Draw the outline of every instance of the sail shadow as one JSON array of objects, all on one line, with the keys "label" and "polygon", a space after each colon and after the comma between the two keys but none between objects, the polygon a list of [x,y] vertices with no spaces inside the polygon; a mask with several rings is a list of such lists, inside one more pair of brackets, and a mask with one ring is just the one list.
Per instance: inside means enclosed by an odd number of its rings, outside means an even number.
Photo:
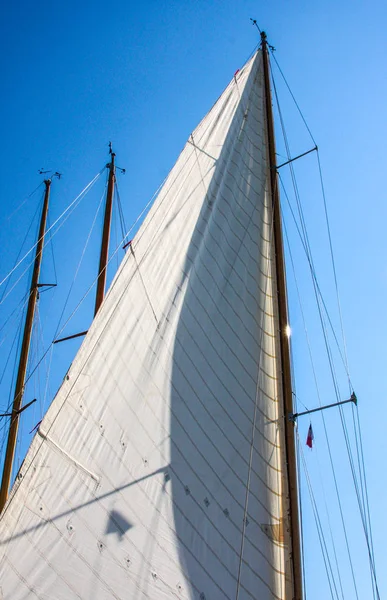
[{"label": "sail shadow", "polygon": [[[183,291],[176,319],[170,392],[171,469],[176,475],[172,480],[173,512],[180,566],[188,598],[234,598],[240,586],[244,598],[277,599],[276,586],[278,568],[273,558],[273,543],[261,529],[260,524],[274,521],[278,511],[276,480],[267,471],[267,457],[272,458],[272,441],[259,434],[253,439],[256,462],[253,470],[249,464],[250,443],[257,391],[261,350],[272,344],[272,337],[261,340],[261,314],[270,319],[271,311],[264,312],[268,276],[262,272],[262,261],[267,260],[268,222],[265,218],[267,181],[266,150],[262,142],[265,122],[261,118],[263,95],[252,89],[254,74],[250,85],[245,87],[227,132],[219,158],[193,230],[178,284]],[[273,397],[271,373],[276,367],[276,355],[271,351],[265,384]],[[243,563],[243,578],[239,577],[238,565]],[[257,122],[262,129],[254,134]]]},{"label": "sail shadow", "polygon": [[[170,465],[166,465],[151,473],[112,490],[94,498],[75,507],[73,507],[54,516],[49,519],[34,526],[23,530],[0,541],[0,546],[8,544],[8,543],[34,531],[41,529],[53,522],[70,515],[79,510],[105,499],[113,496],[117,493],[127,489],[142,482],[143,481],[166,471]],[[121,539],[125,533],[134,526],[126,518],[119,514],[117,519],[117,511],[111,510],[109,516],[106,533],[112,533],[114,528],[115,533],[120,533]]]}]

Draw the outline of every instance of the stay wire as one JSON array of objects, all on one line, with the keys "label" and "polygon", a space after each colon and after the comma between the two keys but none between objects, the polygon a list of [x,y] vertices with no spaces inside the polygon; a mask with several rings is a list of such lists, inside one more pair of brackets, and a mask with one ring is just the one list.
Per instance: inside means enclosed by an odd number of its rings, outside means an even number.
[{"label": "stay wire", "polygon": [[[349,543],[342,506],[333,460],[333,458],[330,446],[328,434],[325,421],[325,416],[321,412],[321,417],[323,422],[325,435],[326,436],[328,451],[335,487],[341,518],[346,545],[348,557],[352,574],[352,578],[357,600],[359,600],[355,575]],[[328,355],[328,360],[330,365],[336,397],[338,402],[338,392],[335,378],[333,374],[333,366],[331,362],[331,359],[324,320],[321,310],[321,305],[314,276],[312,278],[317,306],[320,317],[320,321],[322,326],[323,334]],[[312,265],[311,258],[308,263]]]},{"label": "stay wire", "polygon": [[334,598],[332,586],[333,585],[335,591],[336,599],[339,600],[339,598],[332,567],[330,562],[329,555],[325,539],[324,532],[318,510],[318,508],[314,494],[310,476],[307,468],[305,456],[301,446],[300,445],[302,464],[304,469],[305,477],[307,484],[314,516],[321,549],[330,590],[332,599]]},{"label": "stay wire", "polygon": [[[323,177],[319,150],[317,149],[317,158],[324,208],[330,251],[336,294],[343,345],[343,360],[345,364],[348,380],[350,393],[352,393],[353,389],[349,372],[349,367],[346,341],[343,321],[341,304],[338,286],[337,274],[334,256],[332,239]],[[374,554],[370,514],[364,457],[360,432],[360,427],[359,412],[352,407],[353,418],[356,411],[358,422],[358,431],[356,435],[356,426],[354,425],[356,446],[358,458],[358,466],[363,503],[363,507],[365,506],[367,523],[364,528],[369,530],[370,544],[370,552],[372,557],[373,571],[375,570],[374,561]],[[310,136],[316,148],[317,144],[297,101],[279,64],[274,53],[271,48],[271,54],[299,113]],[[362,458],[359,457],[359,447]],[[373,576],[377,577],[375,571]],[[377,589],[378,597],[379,593]]]},{"label": "stay wire", "polygon": [[[81,266],[93,231],[106,193],[107,181],[105,183],[104,189],[100,198],[90,229],[83,248],[80,258],[67,295],[59,318],[57,327],[54,334],[54,340],[57,338],[59,329],[66,309],[76,280]],[[66,324],[70,321],[66,321]],[[61,331],[62,332],[64,328],[62,328]]]},{"label": "stay wire", "polygon": [[[67,207],[61,214],[53,223],[50,228],[45,231],[46,236],[49,232],[64,216],[73,206],[77,201],[82,199],[104,171],[105,167],[85,186],[85,187],[71,203]],[[0,288],[12,274],[25,259],[34,249],[36,247],[40,240],[37,240],[36,242],[8,273],[0,282]]]},{"label": "stay wire", "polygon": [[[41,208],[39,204],[38,205],[35,211],[25,235],[21,245],[17,256],[15,260],[14,267],[16,266],[22,253],[24,245],[29,235],[32,228],[33,223],[34,223],[40,208]],[[2,292],[0,299],[0,304],[2,304],[10,282],[11,278],[10,277],[7,281],[3,291]]]},{"label": "stay wire", "polygon": [[323,200],[324,210],[328,235],[331,259],[335,285],[341,331],[343,342],[343,347],[344,357],[349,383],[350,394],[354,391],[350,380],[346,340],[345,335],[340,298],[338,284],[336,266],[334,256],[333,247],[330,224],[327,206],[326,196],[322,170],[320,156],[317,144],[300,107],[282,70],[273,51],[271,49],[271,54],[276,65],[291,96],[303,122],[310,136],[312,141],[317,149],[317,157],[319,174]]},{"label": "stay wire", "polygon": [[[66,215],[52,234],[50,232],[50,239],[56,235],[76,209],[91,188],[91,186],[84,189],[65,211],[63,212],[61,217],[60,217],[52,224],[50,228],[46,230],[44,235],[46,236],[58,222],[60,218],[66,214]],[[7,294],[3,300],[0,304],[7,298],[31,266],[35,261],[35,257],[33,257]],[[49,238],[45,238],[44,245],[43,243],[42,254],[49,242]],[[24,258],[29,254],[28,252]],[[18,262],[21,264],[22,260]],[[93,182],[95,183],[96,177]],[[76,203],[74,202],[79,201]]]},{"label": "stay wire", "polygon": [[58,282],[56,264],[53,246],[53,235],[51,230],[50,221],[50,214],[48,211],[47,217],[47,221],[49,228],[48,226],[49,238],[48,243],[50,247],[53,265],[55,284],[59,283]]},{"label": "stay wire", "polygon": [[[300,309],[308,350],[317,396],[320,406],[322,406],[321,397],[312,351],[308,332],[306,324],[306,320],[301,297],[294,261],[287,229],[285,220],[282,216],[282,221],[291,265]],[[342,598],[344,599],[344,595],[337,554],[332,530],[324,491],[324,498],[328,519],[328,523],[335,561]]]},{"label": "stay wire", "polygon": [[318,281],[312,258],[310,257],[309,252],[295,214],[283,181],[282,176],[278,174],[281,183],[282,189],[290,211],[297,231],[310,268],[312,278],[316,287],[320,301],[329,324],[331,332],[335,341],[337,349],[344,367],[346,369],[345,359],[341,349],[339,341],[332,321],[330,317],[329,312]]},{"label": "stay wire", "polygon": [[[311,267],[313,262],[310,244],[305,222],[297,184],[294,171],[293,164],[289,163],[294,190],[299,213],[300,221],[304,239],[305,246],[307,250],[308,261]],[[344,518],[334,467],[329,444],[328,446],[329,452],[339,506],[346,543],[348,556],[351,569],[354,587],[357,599],[359,600],[355,575]],[[312,279],[321,323],[332,376],[333,383],[336,395],[337,401],[339,401],[339,396],[336,379],[333,366],[321,308],[320,300],[317,291],[315,278],[312,275]],[[276,86],[273,79],[273,87],[277,104],[277,108],[279,113],[281,126],[288,158],[289,161],[291,157],[290,149],[278,97]],[[347,444],[347,450],[350,457],[350,449]],[[322,416],[325,430],[325,420],[323,414]]]},{"label": "stay wire", "polygon": [[[29,292],[27,292],[21,299],[9,316],[7,320],[3,324],[0,328],[0,334],[8,326],[11,330],[11,327],[23,312],[26,304],[27,304],[29,297]],[[9,331],[6,331],[4,336],[0,337],[0,348],[4,343],[9,335]]]},{"label": "stay wire", "polygon": [[[76,312],[96,283],[98,276],[92,283],[79,302],[71,314],[62,327],[57,333],[54,337],[52,341],[46,349],[31,373],[30,377],[32,376],[50,350],[57,336],[61,334],[64,329],[69,321],[73,316]],[[122,243],[128,238],[131,233],[143,216],[147,211],[165,182],[166,178],[165,178],[143,209],[134,221],[117,248],[109,259],[107,266],[114,257],[120,248]],[[24,382],[27,383],[28,379]]]},{"label": "stay wire", "polygon": [[[375,567],[372,558],[372,553],[370,546],[367,529],[364,523],[363,508],[361,504],[360,497],[356,475],[354,468],[352,453],[351,449],[344,415],[342,411],[342,407],[339,407],[344,436],[347,448],[348,455],[357,498],[359,503],[360,515],[362,520],[367,546],[368,552],[370,560],[371,575],[375,581],[376,576]],[[312,272],[312,278],[315,289],[316,298],[322,326],[327,354],[332,376],[337,401],[339,401],[339,394],[336,377],[334,370],[333,362],[326,331],[326,327],[324,324],[324,319],[321,311],[320,300],[322,300],[317,293],[318,285]],[[307,258],[311,268],[313,270],[311,258]],[[322,416],[325,431],[325,419],[323,415]],[[305,251],[308,252],[305,241],[304,247]],[[350,562],[352,565],[352,560],[350,557]],[[345,532],[345,536],[347,540],[347,536]],[[378,597],[379,599],[379,594],[377,590]],[[347,546],[348,550],[349,552],[349,546]],[[342,513],[341,507],[340,512]]]},{"label": "stay wire", "polygon": [[273,59],[281,75],[290,94],[293,100],[303,122],[308,132],[315,147],[317,147],[317,144],[304,116],[298,103],[291,89],[281,68],[276,58],[273,48],[269,46],[270,51]]},{"label": "stay wire", "polygon": [[123,209],[119,191],[118,184],[117,180],[115,180],[115,188],[117,200],[117,204],[120,222],[121,228],[121,232],[123,238],[125,235],[126,229],[127,231],[126,227]]},{"label": "stay wire", "polygon": [[43,184],[43,181],[39,183],[39,184],[20,204],[9,216],[2,220],[4,221],[5,220],[10,221],[12,218],[24,205],[37,191]]}]

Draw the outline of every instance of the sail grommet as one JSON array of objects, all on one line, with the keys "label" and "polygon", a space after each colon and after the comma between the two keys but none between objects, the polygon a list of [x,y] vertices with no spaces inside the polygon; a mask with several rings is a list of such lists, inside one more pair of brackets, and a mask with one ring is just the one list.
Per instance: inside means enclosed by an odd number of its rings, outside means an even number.
[{"label": "sail grommet", "polygon": [[155,580],[157,580],[157,574],[154,570],[151,574],[152,574],[152,578]]},{"label": "sail grommet", "polygon": [[71,521],[68,521],[66,525],[66,527],[70,535],[72,535],[74,532],[74,527]]},{"label": "sail grommet", "polygon": [[229,511],[226,507],[223,511],[224,514],[228,519],[229,515]]},{"label": "sail grommet", "polygon": [[208,507],[210,504],[210,502],[208,498],[207,497],[204,499],[204,503],[207,508],[208,508]]},{"label": "sail grommet", "polygon": [[191,491],[190,493],[190,488],[186,485],[184,488],[185,493],[186,495],[190,495]]},{"label": "sail grommet", "polygon": [[100,541],[97,542],[98,549],[101,553],[104,549],[104,544]]},{"label": "sail grommet", "polygon": [[130,567],[131,563],[131,561],[129,557],[126,557],[125,559],[125,563],[127,567]]}]

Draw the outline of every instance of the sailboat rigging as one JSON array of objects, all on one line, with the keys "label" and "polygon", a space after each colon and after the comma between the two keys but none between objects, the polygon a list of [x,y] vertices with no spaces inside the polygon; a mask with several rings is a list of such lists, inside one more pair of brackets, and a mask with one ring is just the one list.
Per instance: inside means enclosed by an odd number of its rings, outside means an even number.
[{"label": "sailboat rigging", "polygon": [[[295,417],[301,414],[293,406],[286,277],[267,39],[262,31],[260,48],[236,74],[210,111],[193,131],[130,246],[105,297],[110,228],[116,165],[111,145],[104,223],[93,322],[62,384],[35,435],[7,500],[12,467],[6,457],[0,501],[0,590],[5,598],[144,598],[304,600],[295,431]],[[13,455],[23,390],[34,309],[31,298],[36,298],[51,180],[47,181],[28,309],[23,344],[11,422]]]},{"label": "sailboat rigging", "polygon": [[26,317],[18,371],[11,417],[10,421],[8,439],[6,449],[0,493],[0,511],[3,509],[8,496],[11,479],[12,469],[15,451],[19,420],[20,411],[22,406],[23,396],[31,336],[37,298],[38,294],[39,278],[44,242],[51,183],[51,179],[44,180],[45,188],[45,193],[42,211],[34,264]]}]

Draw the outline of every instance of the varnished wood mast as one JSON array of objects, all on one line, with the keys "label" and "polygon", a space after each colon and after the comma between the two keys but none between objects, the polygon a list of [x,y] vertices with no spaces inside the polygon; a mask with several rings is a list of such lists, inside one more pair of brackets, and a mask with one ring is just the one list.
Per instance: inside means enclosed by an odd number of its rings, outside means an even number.
[{"label": "varnished wood mast", "polygon": [[38,283],[43,250],[50,191],[51,179],[44,181],[46,187],[41,217],[32,278],[22,343],[17,377],[11,418],[6,450],[0,495],[0,511],[2,511],[8,497],[13,465],[21,407],[23,398],[27,365],[34,317],[38,292]]},{"label": "varnished wood mast", "polygon": [[115,155],[110,146],[111,161],[108,165],[109,169],[109,175],[106,199],[104,221],[100,257],[97,285],[95,308],[94,315],[96,315],[103,301],[105,293],[109,245],[111,221],[113,197],[115,178]]},{"label": "varnished wood mast", "polygon": [[290,551],[293,570],[293,600],[302,600],[302,576],[297,479],[296,458],[294,432],[294,422],[289,420],[288,415],[293,413],[290,349],[288,333],[288,317],[286,281],[280,204],[278,185],[278,176],[276,166],[276,155],[270,81],[269,61],[266,34],[262,32],[261,37],[264,73],[266,115],[268,135],[269,159],[273,211],[273,225],[276,269],[281,355],[284,423],[286,458],[288,476],[289,494]]}]

